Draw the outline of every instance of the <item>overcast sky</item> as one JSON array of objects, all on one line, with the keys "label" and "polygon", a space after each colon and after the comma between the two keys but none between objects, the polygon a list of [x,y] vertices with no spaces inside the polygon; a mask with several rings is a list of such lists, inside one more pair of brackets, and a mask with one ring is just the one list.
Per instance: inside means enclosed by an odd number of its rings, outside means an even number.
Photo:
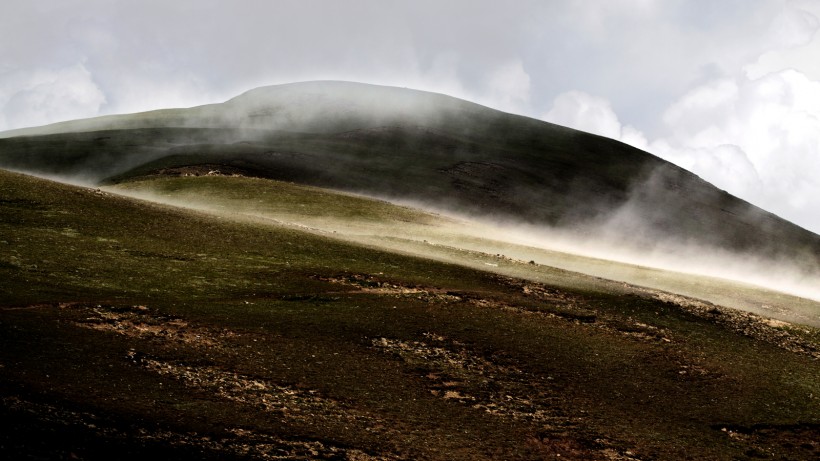
[{"label": "overcast sky", "polygon": [[316,79],[348,80],[408,87],[445,93],[497,108],[593,132],[624,141],[693,171],[713,184],[820,234],[820,33],[820,0],[660,0],[406,1],[50,0],[0,0],[0,131],[82,117],[220,102],[256,86]]}]

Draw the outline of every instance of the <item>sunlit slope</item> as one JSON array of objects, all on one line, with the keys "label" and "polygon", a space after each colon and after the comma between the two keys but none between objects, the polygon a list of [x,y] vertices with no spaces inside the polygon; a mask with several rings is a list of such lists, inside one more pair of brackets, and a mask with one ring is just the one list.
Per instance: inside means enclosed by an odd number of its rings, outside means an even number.
[{"label": "sunlit slope", "polygon": [[0,166],[91,181],[118,181],[130,177],[194,166],[207,170],[215,169],[423,203],[439,208],[494,217],[501,220],[571,228],[638,247],[649,247],[661,242],[684,242],[785,258],[813,268],[820,265],[820,237],[713,187],[697,177],[654,156],[618,142],[525,117],[508,114],[443,95],[404,89],[342,82],[314,82],[258,88],[222,104],[85,120],[8,133],[0,142]]},{"label": "sunlit slope", "polygon": [[[559,454],[566,459],[741,459],[751,453],[777,453],[786,459],[812,459],[818,456],[820,375],[817,330],[774,325],[713,306],[685,306],[655,293],[551,269],[559,285],[539,283],[354,244],[270,219],[243,220],[160,205],[0,171],[0,454],[5,459],[266,459],[271,457],[412,460],[539,459]],[[273,185],[270,194],[288,201],[260,199],[262,205],[297,214],[301,205],[328,220],[403,223],[423,228],[439,226],[437,217],[402,208],[330,195],[323,191]],[[233,197],[224,204],[238,209],[244,182],[231,182]]]},{"label": "sunlit slope", "polygon": [[[376,247],[460,264],[470,267],[572,288],[585,287],[598,290],[611,290],[617,281],[692,297],[782,320],[820,326],[820,301],[794,296],[769,288],[742,283],[744,277],[728,272],[721,278],[693,275],[589,257],[556,250],[548,235],[525,244],[506,228],[475,220],[454,218],[354,195],[264,179],[220,176],[195,177],[161,177],[123,182],[106,190],[215,213],[222,217],[287,225],[340,239],[368,244]],[[724,279],[734,274],[736,281]],[[594,277],[580,277],[577,272]]]}]

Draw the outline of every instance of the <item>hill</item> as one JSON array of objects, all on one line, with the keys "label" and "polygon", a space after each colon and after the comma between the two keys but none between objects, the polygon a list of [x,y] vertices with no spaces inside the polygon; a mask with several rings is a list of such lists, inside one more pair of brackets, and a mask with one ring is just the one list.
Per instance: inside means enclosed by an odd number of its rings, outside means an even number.
[{"label": "hill", "polygon": [[610,460],[747,459],[812,459],[820,455],[820,378],[818,330],[769,320],[679,296],[473,251],[450,260],[478,259],[519,267],[559,283],[544,283],[353,243],[298,222],[347,222],[350,227],[404,225],[411,240],[415,229],[439,226],[444,218],[374,200],[279,182],[223,177],[156,179],[117,186],[144,190],[143,183],[160,193],[206,186],[216,204],[258,204],[283,221],[250,217],[238,205],[218,213],[194,211],[0,171],[0,455],[5,459],[339,459],[378,460],[575,459]]},{"label": "hill", "polygon": [[216,170],[343,190],[508,222],[563,228],[591,241],[603,239],[641,251],[684,243],[706,253],[720,249],[788,261],[815,273],[820,272],[820,237],[726,193],[686,171],[649,154],[619,142],[524,117],[512,115],[442,95],[404,89],[340,82],[313,82],[258,88],[221,104],[97,118],[5,133],[0,142],[0,163],[2,167],[109,184],[147,175]]}]

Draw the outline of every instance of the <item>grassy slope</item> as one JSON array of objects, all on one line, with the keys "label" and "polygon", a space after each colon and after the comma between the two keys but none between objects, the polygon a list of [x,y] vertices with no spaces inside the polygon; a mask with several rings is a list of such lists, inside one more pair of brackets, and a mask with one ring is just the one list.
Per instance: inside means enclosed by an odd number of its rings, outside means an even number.
[{"label": "grassy slope", "polygon": [[[279,222],[390,251],[396,251],[496,272],[500,274],[571,287],[584,286],[593,290],[616,290],[611,280],[672,292],[785,321],[820,326],[819,302],[739,282],[674,272],[592,258],[516,243],[515,230],[470,220],[446,217],[359,196],[343,194],[328,190],[256,178],[205,175],[201,176],[153,176],[121,183],[106,190],[216,213],[223,217]],[[580,279],[574,276],[575,271],[594,276]],[[539,262],[539,266],[529,265],[527,261]],[[541,245],[552,243],[548,236]],[[766,269],[768,275],[773,266],[769,263]],[[748,273],[738,280],[748,280]]]},{"label": "grassy slope", "polygon": [[[812,332],[801,334],[805,353],[796,353],[737,332],[720,320],[721,310],[700,315],[634,292],[576,290],[520,281],[457,266],[374,250],[275,225],[232,221],[0,172],[0,381],[3,425],[0,446],[7,458],[30,456],[91,459],[162,457],[185,459],[235,459],[275,454],[291,458],[368,459],[536,459],[551,457],[594,459],[741,459],[776,455],[782,459],[807,459],[820,455],[820,406],[820,367],[810,353]],[[362,209],[352,215],[373,216],[373,210]]]}]

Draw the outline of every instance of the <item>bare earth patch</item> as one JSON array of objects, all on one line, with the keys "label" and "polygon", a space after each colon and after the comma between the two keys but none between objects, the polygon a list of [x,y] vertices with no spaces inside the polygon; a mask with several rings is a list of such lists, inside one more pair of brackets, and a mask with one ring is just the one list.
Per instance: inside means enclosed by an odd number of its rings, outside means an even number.
[{"label": "bare earth patch", "polygon": [[816,359],[820,359],[820,345],[814,340],[809,337],[814,329],[760,316],[755,314],[719,306],[706,302],[674,294],[662,292],[655,292],[653,296],[662,301],[674,304],[685,310],[702,318],[708,319],[749,337],[775,345],[791,352],[807,355]]},{"label": "bare earth patch", "polygon": [[74,324],[81,327],[95,330],[112,332],[129,337],[141,339],[158,339],[164,341],[180,343],[197,346],[213,347],[219,345],[221,340],[236,335],[228,330],[215,331],[207,328],[191,326],[187,321],[173,317],[152,315],[149,308],[145,306],[135,306],[124,308],[98,305],[92,308],[87,308],[90,315],[85,319]]},{"label": "bare earth patch", "polygon": [[[133,442],[138,441],[146,445],[168,445],[181,448],[190,447],[216,454],[240,458],[268,460],[300,460],[333,459],[352,461],[388,461],[400,459],[389,455],[373,455],[354,448],[336,446],[325,441],[313,440],[290,440],[238,427],[226,428],[224,436],[205,435],[194,432],[178,432],[138,426],[122,428],[93,413],[68,410],[51,405],[24,400],[14,396],[2,396],[0,400],[0,404],[12,411],[36,416],[40,419],[58,427],[88,430],[107,440]],[[74,453],[67,453],[65,459],[83,459]]]},{"label": "bare earth patch", "polygon": [[526,422],[536,428],[536,435],[531,436],[527,442],[532,449],[543,454],[566,459],[610,460],[638,460],[630,452],[615,449],[612,443],[601,437],[595,438],[593,444],[579,442],[577,435],[583,433],[584,417],[565,414],[559,404],[563,397],[550,386],[550,377],[545,381],[529,374],[514,366],[497,363],[480,356],[463,344],[433,333],[426,333],[427,341],[405,341],[381,337],[372,339],[373,346],[406,362],[421,373],[431,393],[439,398],[467,406],[495,417]]}]

